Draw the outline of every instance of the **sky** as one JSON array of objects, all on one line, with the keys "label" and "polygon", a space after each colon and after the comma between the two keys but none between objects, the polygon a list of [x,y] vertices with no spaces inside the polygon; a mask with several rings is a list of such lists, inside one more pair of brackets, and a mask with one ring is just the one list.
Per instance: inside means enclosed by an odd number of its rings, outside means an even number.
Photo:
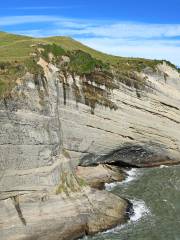
[{"label": "sky", "polygon": [[2,0],[0,7],[0,31],[5,31],[19,34],[23,34],[36,37],[56,36],[61,35],[69,36],[91,47],[104,52],[116,55],[132,57],[142,57],[156,59],[166,59],[179,66],[180,66],[180,0],[100,0],[65,0],[29,0]]}]

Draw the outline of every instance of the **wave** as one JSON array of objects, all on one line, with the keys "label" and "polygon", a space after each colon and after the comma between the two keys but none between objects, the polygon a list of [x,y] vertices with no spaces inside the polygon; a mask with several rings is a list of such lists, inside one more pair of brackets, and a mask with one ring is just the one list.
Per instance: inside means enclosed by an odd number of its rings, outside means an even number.
[{"label": "wave", "polygon": [[160,165],[159,169],[160,168],[168,168],[168,166],[164,165]]},{"label": "wave", "polygon": [[[107,230],[102,233],[98,233],[98,235],[102,236],[102,234],[117,233],[119,234],[120,230],[129,227],[129,225],[138,223],[141,219],[151,215],[149,208],[148,208],[143,200],[135,199],[129,199],[133,206],[133,213],[127,223],[122,224],[112,229]],[[129,170],[123,170],[126,172],[127,176],[125,180],[121,182],[106,183],[105,185],[105,189],[108,191],[112,191],[114,187],[120,186],[124,187],[123,185],[129,184],[131,182],[137,179],[141,175],[141,171],[139,169],[133,168]],[[86,239],[85,237],[84,239]],[[87,239],[89,239],[88,237]]]},{"label": "wave", "polygon": [[126,223],[121,225],[119,225],[116,227],[112,229],[106,230],[108,231],[103,232],[103,234],[114,233],[119,233],[120,230],[126,228],[128,228],[130,224],[134,224],[139,222],[142,218],[146,217],[151,214],[149,208],[146,206],[144,201],[135,199],[134,200],[130,200],[130,201],[133,205],[133,207],[134,213],[130,216],[130,220]]},{"label": "wave", "polygon": [[[125,226],[130,223],[134,222],[138,222],[141,218],[146,216],[150,214],[150,212],[149,208],[148,208],[143,200],[135,199],[131,199],[129,200],[133,205],[133,209],[134,213],[130,216],[130,219],[127,224],[126,224],[119,226],[121,228]],[[115,187],[120,186],[126,185],[135,180],[141,175],[141,171],[138,170],[140,169],[133,168],[130,170],[125,170],[125,171],[127,174],[127,176],[125,180],[121,182],[115,182],[108,184],[107,182],[105,185],[105,189],[108,191],[112,191]]]},{"label": "wave", "polygon": [[130,217],[130,222],[136,222],[140,220],[141,218],[146,216],[150,214],[150,210],[149,209],[146,205],[144,201],[140,200],[131,200],[129,201],[133,204],[133,208],[134,212]]},{"label": "wave", "polygon": [[138,169],[134,168],[130,169],[132,170],[125,170],[125,172],[127,175],[126,179],[120,182],[106,183],[105,184],[105,188],[107,191],[111,191],[114,188],[120,185],[126,184],[136,179],[137,179],[137,178],[139,174],[139,173]]}]

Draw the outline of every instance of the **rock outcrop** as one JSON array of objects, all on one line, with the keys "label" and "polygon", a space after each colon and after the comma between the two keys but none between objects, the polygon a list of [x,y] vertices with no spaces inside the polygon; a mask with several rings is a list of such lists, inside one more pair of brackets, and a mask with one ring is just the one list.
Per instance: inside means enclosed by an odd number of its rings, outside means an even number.
[{"label": "rock outcrop", "polygon": [[104,165],[102,165],[87,167],[78,166],[76,169],[76,175],[82,179],[90,186],[93,188],[95,188],[100,189],[100,190],[105,188],[105,183],[121,182],[121,181],[125,180],[127,174],[120,169],[119,167],[108,165],[102,164]]},{"label": "rock outcrop", "polygon": [[50,195],[44,192],[27,194],[16,197],[9,198],[0,202],[0,226],[1,240],[12,240],[16,239],[21,240],[27,239],[40,240],[45,240],[54,239],[52,240],[76,239],[87,234],[93,234],[107,229],[124,222],[127,217],[126,210],[128,206],[126,200],[120,200],[120,198],[110,193],[103,191],[92,190],[88,188],[84,188],[82,191],[75,193],[70,193],[68,196],[64,195]]}]

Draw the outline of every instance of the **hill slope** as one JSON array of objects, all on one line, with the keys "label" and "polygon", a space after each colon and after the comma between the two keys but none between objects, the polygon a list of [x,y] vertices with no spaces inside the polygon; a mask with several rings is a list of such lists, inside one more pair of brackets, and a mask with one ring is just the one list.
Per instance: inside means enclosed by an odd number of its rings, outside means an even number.
[{"label": "hill slope", "polygon": [[[45,57],[48,62],[48,54],[55,54],[56,62],[63,55],[70,57],[70,68],[66,66],[66,70],[80,74],[89,73],[94,73],[95,69],[107,65],[109,74],[116,75],[119,81],[123,82],[129,86],[133,86],[139,88],[142,83],[134,74],[134,72],[140,72],[148,67],[154,71],[157,65],[164,62],[161,60],[153,60],[138,58],[128,58],[115,56],[102,53],[86,46],[68,37],[62,37],[34,38],[31,37],[0,32],[0,97],[7,95],[14,85],[14,81],[19,77],[22,77],[27,71],[36,74],[42,71],[37,64],[39,57]],[[166,63],[176,69],[174,65],[166,61]],[[45,51],[44,55],[41,50]]]},{"label": "hill slope", "polygon": [[50,44],[54,43],[58,45],[67,50],[81,50],[90,54],[95,58],[112,63],[113,64],[114,64],[120,61],[126,62],[131,61],[137,64],[138,64],[138,62],[142,63],[151,64],[155,61],[153,60],[138,58],[129,58],[110,55],[95,50],[82,44],[79,42],[69,37],[59,36],[55,37],[41,38],[34,38],[26,36],[20,35],[11,34],[3,32],[0,32],[0,61],[9,60],[7,61],[14,60],[21,60],[21,59],[29,57],[29,55],[32,51],[31,45],[40,43],[45,44]]}]

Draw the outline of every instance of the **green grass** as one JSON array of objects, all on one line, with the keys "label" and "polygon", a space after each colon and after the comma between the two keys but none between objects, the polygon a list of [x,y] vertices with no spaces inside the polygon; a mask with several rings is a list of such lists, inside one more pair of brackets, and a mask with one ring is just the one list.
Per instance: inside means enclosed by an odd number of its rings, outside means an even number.
[{"label": "green grass", "polygon": [[33,52],[33,47],[31,47],[31,45],[40,44],[51,44],[55,43],[56,45],[60,46],[64,49],[70,51],[76,50],[80,50],[85,52],[89,54],[94,58],[98,59],[104,62],[114,64],[120,64],[125,62],[129,62],[131,65],[139,64],[137,65],[142,66],[142,64],[149,65],[154,64],[154,60],[141,59],[137,58],[128,58],[109,55],[93,49],[84,45],[77,41],[72,39],[72,38],[60,36],[58,37],[38,38],[34,38],[30,37],[0,32],[0,60],[3,61],[6,59],[10,60],[8,61],[20,60],[29,57],[29,53]]},{"label": "green grass", "polygon": [[7,33],[3,32],[0,32],[0,46],[3,46],[11,44],[15,42],[20,41],[29,40],[33,38],[25,36],[24,36],[12,34]]},{"label": "green grass", "polygon": [[45,60],[49,61],[49,54],[52,53],[55,58],[59,58],[61,56],[66,54],[66,52],[62,47],[57,45],[58,44],[53,43],[52,44],[48,44],[43,46],[44,45],[40,46],[45,50],[42,52],[42,56]]},{"label": "green grass", "polygon": [[85,52],[81,50],[75,50],[77,51],[73,51],[69,52],[70,61],[69,68],[70,72],[74,72],[80,75],[85,74],[89,74],[95,71],[95,68],[100,68],[104,70],[104,69],[109,68],[107,64],[105,64],[100,60],[98,60],[90,55],[90,54]]},{"label": "green grass", "polygon": [[10,62],[3,62],[5,63],[0,62],[0,97],[3,96],[5,96],[4,97],[8,95],[10,91],[13,87],[15,85],[15,81],[16,81],[18,77],[20,77],[25,73],[25,69],[24,65],[20,64],[17,62],[14,63]]},{"label": "green grass", "polygon": [[[39,74],[43,74],[41,67],[37,65],[37,61],[40,56],[44,58],[45,60],[50,61],[49,57],[49,53],[53,54],[55,62],[57,65],[62,55],[67,55],[71,61],[63,66],[61,64],[61,68],[64,67],[64,72],[69,71],[76,74],[85,75],[92,82],[94,82],[98,85],[104,85],[107,90],[101,93],[94,87],[89,86],[85,83],[83,83],[84,95],[87,104],[94,108],[96,104],[101,104],[115,110],[116,106],[106,97],[112,89],[117,87],[115,82],[113,80],[112,72],[120,82],[122,82],[131,87],[138,89],[142,89],[146,79],[139,79],[136,74],[134,74],[135,71],[139,72],[145,68],[148,67],[155,69],[158,64],[164,62],[161,60],[154,60],[138,58],[127,58],[110,55],[100,52],[88,47],[73,39],[68,37],[61,37],[35,38],[19,35],[11,34],[3,32],[0,32],[0,97],[4,96],[7,92],[11,90],[14,85],[16,78],[22,76],[27,70],[35,75]],[[81,96],[78,88],[74,86],[74,91],[76,94],[77,101],[80,101]],[[167,61],[166,61],[171,67],[176,68],[174,65]],[[44,51],[37,51],[40,47]],[[35,52],[37,56],[32,56]]]},{"label": "green grass", "polygon": [[[20,60],[20,61],[24,59],[29,57],[30,53],[34,51],[32,45],[41,44],[55,44],[68,51],[80,50],[89,54],[93,57],[106,63],[110,63],[112,65],[123,65],[123,67],[136,70],[140,70],[146,66],[154,67],[157,64],[162,62],[162,60],[155,60],[139,58],[131,58],[115,56],[103,53],[86,46],[75,40],[71,38],[62,36],[43,38],[34,38],[26,36],[11,34],[3,32],[0,32],[0,61],[8,60],[9,61]],[[167,61],[167,63],[174,67],[175,66]]]}]

